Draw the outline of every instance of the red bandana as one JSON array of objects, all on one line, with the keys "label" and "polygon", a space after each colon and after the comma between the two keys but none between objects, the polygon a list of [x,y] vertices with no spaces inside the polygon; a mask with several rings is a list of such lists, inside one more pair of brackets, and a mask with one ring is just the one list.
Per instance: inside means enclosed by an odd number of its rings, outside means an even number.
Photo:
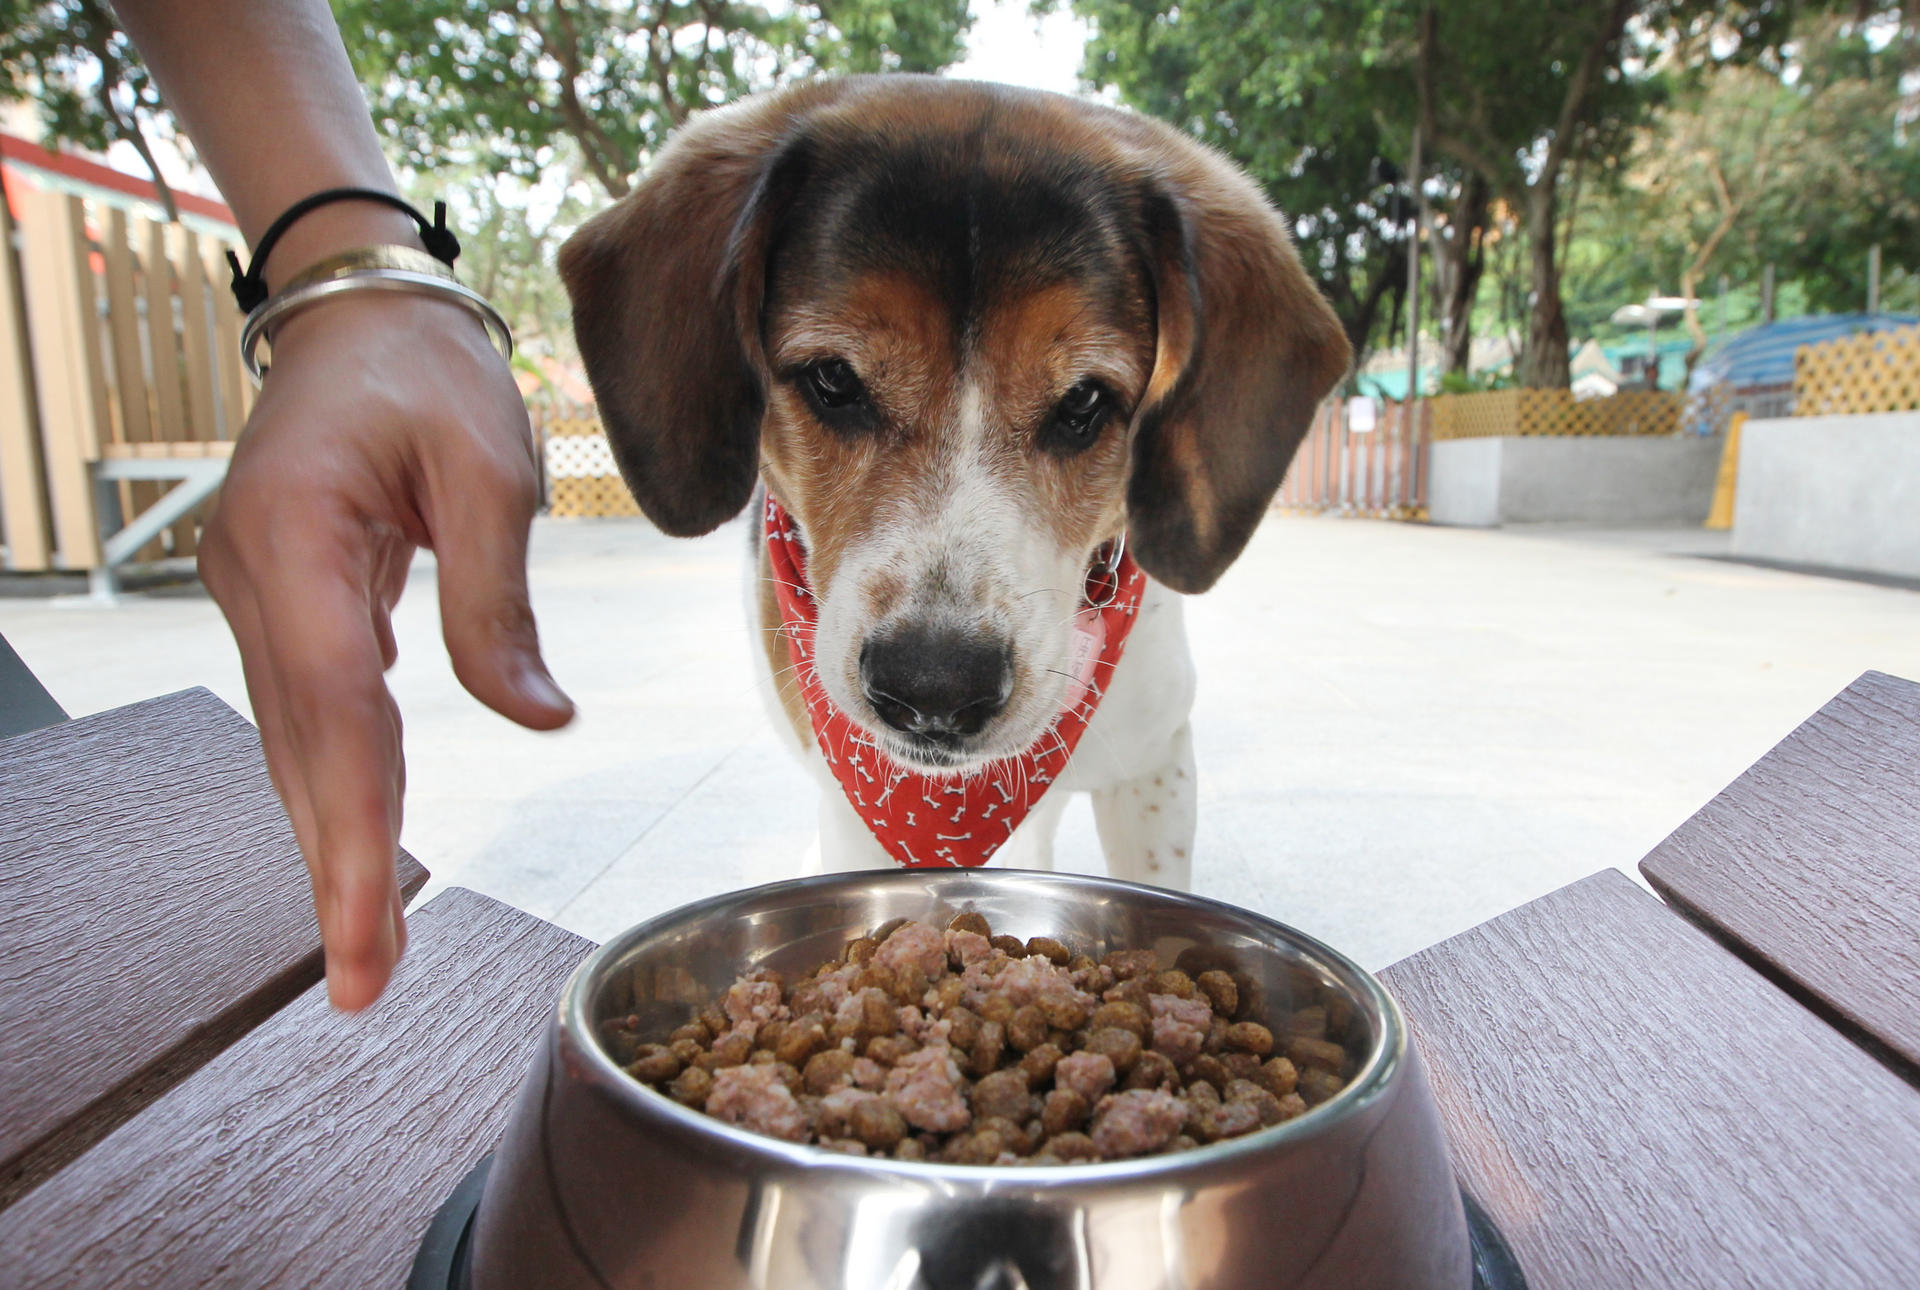
[{"label": "red bandana", "polygon": [[968,774],[932,775],[903,769],[829,699],[812,663],[817,604],[806,579],[806,553],[798,532],[778,502],[767,495],[765,527],[783,630],[819,747],[849,801],[890,855],[907,867],[978,867],[1002,846],[1064,768],[1099,703],[1134,622],[1145,585],[1145,576],[1125,551],[1111,570],[1096,565],[1075,622],[1075,685],[1054,722],[1030,749]]}]

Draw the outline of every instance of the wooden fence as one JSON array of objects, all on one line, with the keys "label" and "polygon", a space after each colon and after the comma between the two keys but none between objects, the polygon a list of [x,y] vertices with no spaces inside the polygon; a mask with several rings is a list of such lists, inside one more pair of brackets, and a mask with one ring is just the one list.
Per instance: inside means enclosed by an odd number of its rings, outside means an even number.
[{"label": "wooden fence", "polygon": [[1341,401],[1325,403],[1295,455],[1274,502],[1275,508],[1298,513],[1325,513],[1415,520],[1426,516],[1429,454],[1433,422],[1431,400],[1422,400],[1411,406],[1389,402],[1371,430],[1355,430]]},{"label": "wooden fence", "polygon": [[[0,255],[0,533],[10,571],[94,570],[102,563],[102,531],[118,529],[161,499],[173,464],[227,456],[251,406],[253,391],[237,359],[239,314],[219,287],[224,239],[130,215],[123,207],[38,185],[10,171],[0,219],[10,253]],[[198,526],[189,513],[139,551],[141,558],[193,554]],[[101,463],[131,463],[137,467],[102,472]]]},{"label": "wooden fence", "polygon": [[1800,346],[1795,355],[1795,414],[1801,416],[1877,413],[1920,409],[1920,324]]},{"label": "wooden fence", "polygon": [[1626,391],[1604,398],[1575,400],[1569,390],[1513,389],[1433,397],[1433,440],[1502,436],[1576,436],[1667,435],[1678,429],[1683,399],[1678,393],[1662,391]]},{"label": "wooden fence", "polygon": [[642,514],[618,470],[600,423],[589,409],[555,413],[535,410],[534,419],[541,448],[542,480],[545,505],[551,515],[562,517],[634,517]]}]

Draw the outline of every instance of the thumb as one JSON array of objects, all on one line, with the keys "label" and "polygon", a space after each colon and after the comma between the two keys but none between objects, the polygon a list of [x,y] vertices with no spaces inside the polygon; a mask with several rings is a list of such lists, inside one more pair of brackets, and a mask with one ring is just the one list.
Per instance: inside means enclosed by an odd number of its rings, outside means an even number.
[{"label": "thumb", "polygon": [[527,545],[536,491],[528,468],[524,478],[510,468],[481,486],[443,490],[434,505],[439,594],[444,639],[457,678],[475,698],[516,723],[546,731],[566,725],[575,713],[572,702],[553,681],[541,654],[526,582]]}]

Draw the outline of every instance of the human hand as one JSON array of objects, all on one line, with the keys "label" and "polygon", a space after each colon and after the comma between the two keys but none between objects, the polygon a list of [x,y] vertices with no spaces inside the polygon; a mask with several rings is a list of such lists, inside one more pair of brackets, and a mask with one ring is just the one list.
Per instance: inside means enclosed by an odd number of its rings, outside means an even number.
[{"label": "human hand", "polygon": [[563,727],[574,711],[542,662],[526,586],[526,547],[538,490],[526,409],[506,367],[475,317],[451,302],[386,293],[351,293],[286,318],[274,333],[271,368],[205,530],[199,553],[200,575],[234,631],[273,783],[287,810],[310,873],[333,1005],[356,1011],[377,999],[405,947],[406,931],[394,870],[405,785],[400,713],[382,677],[397,657],[391,618],[416,547],[436,551],[443,636],[457,677],[469,692],[499,713],[535,730]]}]

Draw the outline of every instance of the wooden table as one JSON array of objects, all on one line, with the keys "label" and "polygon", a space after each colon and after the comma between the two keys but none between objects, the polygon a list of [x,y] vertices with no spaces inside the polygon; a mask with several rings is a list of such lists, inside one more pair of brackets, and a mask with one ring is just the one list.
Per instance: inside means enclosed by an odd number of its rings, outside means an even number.
[{"label": "wooden table", "polygon": [[[1383,975],[1405,1006],[1432,1075],[1461,1180],[1502,1229],[1536,1290],[1639,1290],[1643,1287],[1887,1290],[1920,1285],[1920,1093],[1911,1081],[1913,895],[1920,872],[1920,685],[1869,674],[1803,726],[1647,858],[1648,875],[1674,898],[1670,908],[1611,870],[1581,881],[1394,965]],[[355,1018],[330,1012],[317,985],[273,1006],[206,1041],[220,1052],[0,1213],[0,1279],[10,1286],[399,1287],[434,1208],[492,1143],[561,980],[590,946],[531,916],[456,888],[412,914],[410,953],[383,1004]],[[183,955],[165,927],[146,927],[154,966],[121,995],[144,1001],[210,955]],[[47,749],[0,741],[0,811],[13,809],[8,790]],[[94,831],[130,840],[155,817],[140,813]],[[95,719],[103,731],[160,717],[138,707]],[[236,859],[177,810],[168,825]],[[0,972],[14,961],[16,927],[1,922]],[[41,792],[76,792],[83,776],[37,783]],[[14,974],[8,991],[49,989],[46,979]],[[0,898],[12,880],[12,856],[0,849]],[[19,1113],[0,1102],[0,1117],[17,1140]],[[255,767],[229,766],[223,775],[245,783]]]}]

